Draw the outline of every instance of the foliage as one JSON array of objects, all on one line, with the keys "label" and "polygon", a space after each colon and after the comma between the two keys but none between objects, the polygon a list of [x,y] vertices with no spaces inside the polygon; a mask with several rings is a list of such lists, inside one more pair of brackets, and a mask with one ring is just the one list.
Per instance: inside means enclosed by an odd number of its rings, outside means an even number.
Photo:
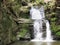
[{"label": "foliage", "polygon": [[56,35],[60,36],[60,32],[57,32]]},{"label": "foliage", "polygon": [[20,33],[18,33],[22,36],[20,37],[24,37],[27,33],[29,29],[27,28],[29,28],[29,24],[21,24],[21,26]]},{"label": "foliage", "polygon": [[[59,29],[60,31],[60,24],[57,22],[59,22],[58,19],[59,21],[58,14],[60,14],[56,11],[58,11],[56,7],[56,4],[55,3],[57,2],[53,1],[51,2],[50,2],[45,5],[46,13],[46,18],[50,21],[51,27],[52,32],[54,32],[56,36],[57,34],[59,37],[60,33],[60,32]],[[58,33],[57,31],[58,31],[59,31]],[[59,25],[58,26],[58,24],[59,24]]]},{"label": "foliage", "polygon": [[49,2],[45,4],[43,0],[0,0],[0,39],[2,43],[2,45],[5,45],[11,42],[16,40],[17,33],[18,31],[20,36],[21,34],[21,37],[24,37],[28,31],[29,29],[28,30],[29,24],[19,24],[17,19],[20,18],[24,18],[29,19],[30,16],[29,11],[30,10],[29,7],[31,7],[27,4],[34,4],[32,3],[40,4],[42,2],[44,4],[45,12],[46,15],[45,15],[48,20],[49,20],[51,25],[51,29],[55,34],[56,35],[60,36],[60,30],[59,32],[60,28],[60,22],[58,25],[58,23],[60,19],[57,17],[59,17],[58,13],[59,15],[58,11],[59,12],[56,8],[55,2],[56,3],[55,1]]}]

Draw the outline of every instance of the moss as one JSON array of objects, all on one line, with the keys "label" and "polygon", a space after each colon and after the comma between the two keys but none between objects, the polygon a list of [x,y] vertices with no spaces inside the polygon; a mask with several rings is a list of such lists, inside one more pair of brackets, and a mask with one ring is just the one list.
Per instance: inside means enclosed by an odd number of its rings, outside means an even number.
[{"label": "moss", "polygon": [[56,18],[51,18],[51,21],[56,21],[58,19]]},{"label": "moss", "polygon": [[29,24],[21,24],[21,26],[20,33],[18,33],[22,36],[20,37],[24,37],[27,33],[29,29],[27,28],[29,28]]},{"label": "moss", "polygon": [[57,32],[56,35],[60,36],[60,32]]},{"label": "moss", "polygon": [[26,35],[27,31],[26,29],[20,29],[23,31],[20,31],[21,38],[22,37],[24,37]]},{"label": "moss", "polygon": [[60,25],[56,25],[56,22],[51,22],[51,29],[54,33],[55,32],[56,35],[56,32],[60,30]]}]

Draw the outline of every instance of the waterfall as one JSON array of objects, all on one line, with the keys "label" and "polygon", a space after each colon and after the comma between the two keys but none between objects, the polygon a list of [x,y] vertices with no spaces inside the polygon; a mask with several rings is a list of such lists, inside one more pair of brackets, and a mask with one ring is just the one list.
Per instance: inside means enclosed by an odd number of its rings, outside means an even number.
[{"label": "waterfall", "polygon": [[[49,21],[47,20],[45,20],[44,7],[42,5],[39,10],[36,6],[36,8],[32,6],[30,12],[31,18],[34,22],[33,23],[34,35],[34,39],[31,41],[51,41],[52,39],[50,27]],[[43,20],[46,25],[46,32],[45,30],[46,33],[46,37],[44,39],[43,34],[43,30],[42,32],[43,28]]]},{"label": "waterfall", "polygon": [[47,19],[46,22],[46,40],[50,40],[48,41],[52,40],[51,32],[50,27],[49,21]]},{"label": "waterfall", "polygon": [[39,21],[41,20],[35,20],[34,23],[34,33],[35,39],[40,40],[42,40],[42,31],[41,33],[42,27],[42,20],[41,23]]}]

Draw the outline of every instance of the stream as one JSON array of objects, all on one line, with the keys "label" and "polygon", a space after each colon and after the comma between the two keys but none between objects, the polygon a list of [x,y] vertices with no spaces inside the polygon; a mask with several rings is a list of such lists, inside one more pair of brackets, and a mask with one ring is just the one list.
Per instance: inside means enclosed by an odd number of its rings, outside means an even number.
[{"label": "stream", "polygon": [[60,42],[59,41],[51,42],[38,42],[26,41],[17,41],[17,42],[10,45],[60,45]]}]

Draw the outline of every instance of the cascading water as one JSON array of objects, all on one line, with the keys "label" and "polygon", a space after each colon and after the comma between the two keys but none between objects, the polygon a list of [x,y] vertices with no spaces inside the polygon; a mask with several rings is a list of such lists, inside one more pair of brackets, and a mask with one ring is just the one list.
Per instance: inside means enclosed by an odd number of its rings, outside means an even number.
[{"label": "cascading water", "polygon": [[42,20],[41,23],[39,21],[41,20],[35,20],[34,23],[34,35],[36,40],[42,40],[42,31],[41,33],[42,27]]},{"label": "cascading water", "polygon": [[46,39],[47,41],[51,41],[52,39],[50,27],[49,21],[47,19],[46,21]]},{"label": "cascading water", "polygon": [[[50,28],[50,26],[48,20],[45,20],[44,9],[44,7],[42,6],[39,8],[41,9],[35,8],[32,6],[30,11],[31,19],[34,20],[34,25],[33,23],[34,29],[34,39],[31,41],[45,41],[43,40],[47,41],[51,41],[52,39]],[[43,30],[42,32],[43,28],[43,25],[42,27],[43,21],[45,22],[46,26],[46,37],[44,39],[43,34]]]}]

